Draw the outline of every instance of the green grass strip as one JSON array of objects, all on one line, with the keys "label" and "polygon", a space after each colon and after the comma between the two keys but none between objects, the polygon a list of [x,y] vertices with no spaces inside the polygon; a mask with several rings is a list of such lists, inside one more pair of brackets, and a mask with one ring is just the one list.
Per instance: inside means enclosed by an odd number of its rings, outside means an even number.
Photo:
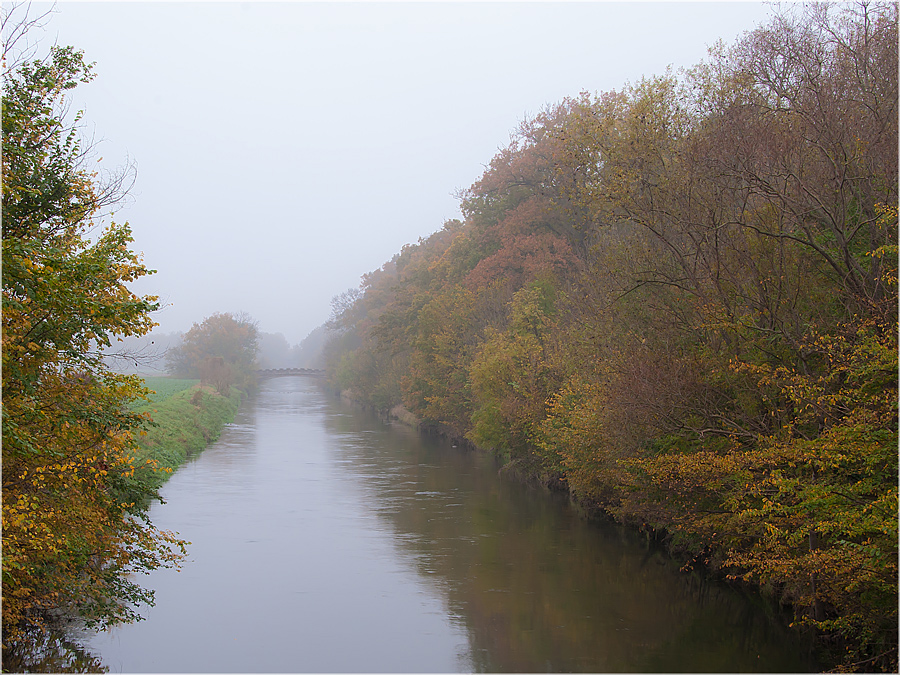
[{"label": "green grass strip", "polygon": [[[173,392],[160,401],[153,401],[138,407],[136,412],[149,412],[155,425],[149,425],[138,439],[139,451],[135,464],[139,467],[145,466],[148,461],[157,465],[157,471],[147,468],[139,470],[139,479],[155,487],[162,485],[178,467],[193,455],[201,451],[218,438],[225,424],[232,422],[240,405],[242,392],[232,387],[228,396],[219,395],[213,388],[196,384],[187,388],[179,388],[185,380],[175,380],[165,386]],[[158,392],[167,389],[148,382],[148,386]]]},{"label": "green grass strip", "polygon": [[189,389],[200,384],[200,380],[196,379],[181,379],[161,376],[157,377],[144,377],[145,384],[152,392],[149,397],[149,403],[158,403],[163,401],[176,393]]}]

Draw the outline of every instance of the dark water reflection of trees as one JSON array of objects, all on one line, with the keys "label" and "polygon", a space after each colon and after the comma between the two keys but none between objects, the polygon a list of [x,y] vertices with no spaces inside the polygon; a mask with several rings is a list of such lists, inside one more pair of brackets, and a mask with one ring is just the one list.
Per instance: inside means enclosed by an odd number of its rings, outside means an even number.
[{"label": "dark water reflection of trees", "polygon": [[447,442],[425,437],[400,426],[382,427],[374,417],[363,414],[329,416],[330,432],[363,441],[341,446],[341,464],[370,491],[366,499],[395,532],[395,541],[416,564],[421,575],[443,588],[451,611],[468,632],[473,670],[480,672],[798,672],[817,670],[809,643],[786,627],[785,617],[757,596],[679,569],[669,557],[639,536],[612,523],[586,522],[563,500],[503,476],[491,456],[450,447]]},{"label": "dark water reflection of trees", "polygon": [[99,658],[69,636],[58,630],[52,630],[45,633],[36,633],[34,640],[30,642],[31,648],[27,650],[19,649],[3,649],[2,671],[7,673],[43,672],[48,673],[101,673],[109,671]]}]

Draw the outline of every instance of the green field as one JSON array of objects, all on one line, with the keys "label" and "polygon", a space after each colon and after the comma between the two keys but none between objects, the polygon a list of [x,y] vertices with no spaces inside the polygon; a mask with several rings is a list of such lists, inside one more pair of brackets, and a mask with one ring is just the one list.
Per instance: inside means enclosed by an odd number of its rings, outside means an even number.
[{"label": "green field", "polygon": [[145,377],[144,380],[147,386],[152,392],[149,397],[149,402],[153,403],[157,403],[162,401],[176,393],[190,388],[200,383],[200,380],[194,379],[179,379],[162,376],[158,377]]}]

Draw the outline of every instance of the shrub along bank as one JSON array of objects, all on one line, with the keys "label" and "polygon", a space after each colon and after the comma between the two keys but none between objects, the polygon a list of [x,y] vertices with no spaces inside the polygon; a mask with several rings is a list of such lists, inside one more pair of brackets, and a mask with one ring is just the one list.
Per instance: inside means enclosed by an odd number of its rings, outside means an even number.
[{"label": "shrub along bank", "polygon": [[196,453],[201,451],[218,438],[225,424],[233,420],[242,398],[242,392],[232,387],[226,396],[218,393],[213,387],[202,385],[196,380],[182,380],[171,378],[148,378],[147,386],[156,392],[150,398],[150,402],[139,407],[136,411],[147,414],[153,421],[138,439],[139,453],[134,465],[142,468],[137,471],[137,478],[155,488],[163,484],[175,469]]}]

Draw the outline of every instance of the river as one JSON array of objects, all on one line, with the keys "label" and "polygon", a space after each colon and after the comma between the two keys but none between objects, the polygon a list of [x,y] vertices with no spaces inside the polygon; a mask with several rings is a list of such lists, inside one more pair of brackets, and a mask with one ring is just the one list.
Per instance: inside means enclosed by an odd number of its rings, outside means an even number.
[{"label": "river", "polygon": [[309,379],[290,377],[267,380],[259,393],[247,401],[216,443],[178,470],[161,491],[166,503],[151,507],[152,522],[192,542],[183,570],[158,570],[144,580],[156,593],[156,606],[142,611],[147,620],[89,637],[89,647],[112,672],[794,672],[815,670],[806,648],[758,598],[680,571],[672,562],[623,528],[582,520],[566,502],[503,476],[491,456],[461,449],[403,426],[383,424],[377,417],[327,396]]}]

